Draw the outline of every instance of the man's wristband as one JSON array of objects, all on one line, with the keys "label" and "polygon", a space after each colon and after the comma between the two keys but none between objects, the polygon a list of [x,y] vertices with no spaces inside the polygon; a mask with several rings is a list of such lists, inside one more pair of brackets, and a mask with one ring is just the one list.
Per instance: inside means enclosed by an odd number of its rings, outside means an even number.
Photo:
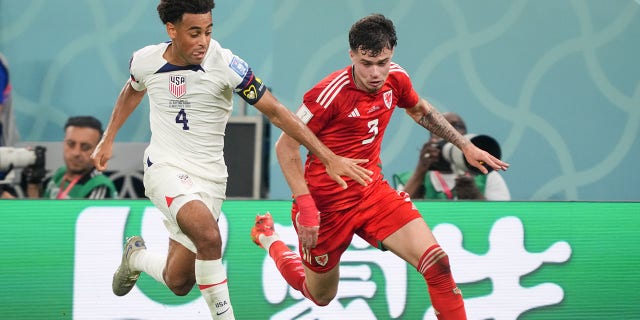
[{"label": "man's wristband", "polygon": [[298,223],[303,226],[310,227],[319,226],[319,212],[311,195],[309,194],[303,194],[305,195],[296,196],[295,199],[296,204],[299,210]]}]

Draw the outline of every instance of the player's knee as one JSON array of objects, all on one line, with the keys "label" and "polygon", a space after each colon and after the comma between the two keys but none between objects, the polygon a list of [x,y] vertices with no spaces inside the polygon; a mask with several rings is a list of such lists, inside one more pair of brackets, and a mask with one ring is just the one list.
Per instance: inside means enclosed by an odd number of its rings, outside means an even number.
[{"label": "player's knee", "polygon": [[336,294],[330,295],[332,294],[326,294],[322,295],[314,296],[314,299],[312,300],[316,305],[321,306],[326,306],[335,298]]},{"label": "player's knee", "polygon": [[184,283],[180,284],[169,286],[170,290],[177,296],[186,296],[193,289],[194,285],[194,283],[188,284]]},{"label": "player's knee", "polygon": [[426,279],[434,277],[440,275],[446,275],[451,274],[451,270],[448,256],[444,250],[438,245],[434,245],[425,251],[420,259],[416,268]]},{"label": "player's knee", "polygon": [[202,235],[197,238],[194,242],[198,253],[206,256],[215,255],[220,255],[222,248],[222,239],[220,234],[218,230],[213,230]]},{"label": "player's knee", "polygon": [[314,303],[319,306],[325,306],[327,305],[336,297],[337,293],[337,287],[336,290],[325,290],[318,292],[307,292],[306,296]]},{"label": "player's knee", "polygon": [[195,284],[195,279],[187,279],[179,277],[172,277],[165,275],[164,279],[167,286],[175,295],[180,296],[184,296],[188,294],[193,288]]},{"label": "player's knee", "polygon": [[455,287],[455,284],[453,280],[448,256],[439,245],[434,245],[425,251],[418,264],[417,269],[423,276],[429,286],[435,288],[446,288]]},{"label": "player's knee", "polygon": [[435,268],[439,269],[441,273],[450,273],[451,271],[449,259],[448,255],[443,251],[443,253],[441,257],[433,264],[435,264]]}]

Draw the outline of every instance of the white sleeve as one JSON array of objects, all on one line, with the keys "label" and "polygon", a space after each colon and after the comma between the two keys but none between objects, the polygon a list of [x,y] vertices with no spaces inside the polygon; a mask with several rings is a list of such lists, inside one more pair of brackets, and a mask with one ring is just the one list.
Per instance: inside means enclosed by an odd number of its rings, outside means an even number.
[{"label": "white sleeve", "polygon": [[486,200],[501,201],[506,201],[511,200],[510,193],[505,181],[498,171],[494,170],[487,174],[487,176],[484,195],[485,195]]},{"label": "white sleeve", "polygon": [[137,60],[137,52],[135,52],[132,57],[130,61],[129,71],[130,73],[130,83],[133,89],[137,91],[142,91],[146,89],[146,88],[143,81],[142,76],[139,71],[138,65],[136,64]]},{"label": "white sleeve", "polygon": [[227,64],[227,73],[229,86],[233,89],[237,89],[236,88],[249,80],[250,79],[246,79],[252,75],[248,74],[251,72],[248,64],[242,59],[238,56],[234,55],[229,49],[222,49],[222,55],[224,60]]}]

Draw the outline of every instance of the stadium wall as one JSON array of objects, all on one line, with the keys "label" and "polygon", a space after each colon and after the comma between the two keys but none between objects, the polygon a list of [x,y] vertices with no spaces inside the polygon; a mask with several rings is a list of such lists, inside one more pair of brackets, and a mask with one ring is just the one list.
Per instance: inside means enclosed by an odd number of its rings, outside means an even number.
[{"label": "stadium wall", "polygon": [[[437,238],[450,257],[455,278],[463,292],[470,319],[522,320],[541,319],[636,319],[640,317],[640,280],[637,271],[640,267],[640,239],[637,235],[637,227],[640,223],[640,203],[612,202],[416,202]],[[147,200],[91,201],[0,200],[0,215],[4,218],[0,228],[0,284],[0,313],[3,319],[209,319],[209,312],[196,289],[184,297],[177,297],[144,274],[129,296],[117,297],[111,293],[111,277],[120,260],[124,238],[137,233],[145,238],[149,250],[165,252],[167,247],[166,233],[157,210]],[[269,211],[274,215],[277,230],[285,242],[293,248],[298,246],[288,213],[290,203],[286,201],[252,201],[230,200],[224,203],[220,224],[224,242],[224,263],[227,269],[232,301],[237,319],[435,319],[427,295],[424,280],[413,268],[391,254],[374,249],[356,238],[343,257],[341,265],[341,284],[336,300],[324,308],[315,307],[283,281],[265,251],[254,245],[249,235],[255,214]]]}]

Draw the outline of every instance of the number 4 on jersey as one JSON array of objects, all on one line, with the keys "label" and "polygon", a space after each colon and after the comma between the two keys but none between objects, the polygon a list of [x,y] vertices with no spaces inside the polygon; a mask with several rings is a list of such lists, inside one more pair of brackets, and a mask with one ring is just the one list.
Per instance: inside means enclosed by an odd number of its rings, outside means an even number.
[{"label": "number 4 on jersey", "polygon": [[175,121],[177,123],[182,123],[183,125],[183,130],[189,130],[188,121],[186,113],[184,109],[180,109],[180,110],[176,116]]}]

